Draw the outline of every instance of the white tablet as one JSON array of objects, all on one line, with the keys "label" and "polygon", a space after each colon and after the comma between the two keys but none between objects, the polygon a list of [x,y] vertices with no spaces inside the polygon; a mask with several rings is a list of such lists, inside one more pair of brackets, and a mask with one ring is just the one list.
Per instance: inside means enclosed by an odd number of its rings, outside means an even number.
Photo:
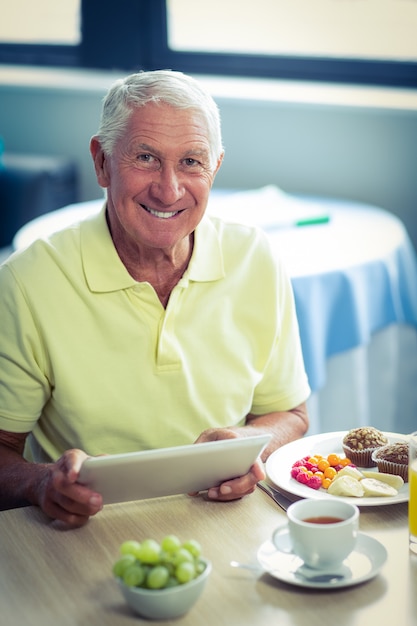
[{"label": "white tablet", "polygon": [[255,436],[230,439],[138,452],[105,456],[91,457],[85,460],[80,471],[79,482],[85,484],[102,495],[104,504],[137,500],[206,490],[227,480],[247,473],[270,439],[271,435],[257,435]]}]

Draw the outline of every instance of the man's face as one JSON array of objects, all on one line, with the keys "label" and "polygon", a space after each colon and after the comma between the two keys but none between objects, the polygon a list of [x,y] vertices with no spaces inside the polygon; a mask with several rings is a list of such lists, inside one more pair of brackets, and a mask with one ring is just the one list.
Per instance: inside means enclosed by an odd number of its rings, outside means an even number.
[{"label": "man's face", "polygon": [[173,249],[192,233],[202,218],[207,205],[209,193],[216,173],[221,163],[221,157],[214,168],[210,162],[210,146],[206,121],[200,112],[188,109],[176,109],[164,103],[151,103],[134,110],[128,122],[125,132],[110,156],[104,156],[99,146],[92,147],[99,184],[107,188],[109,220],[112,233],[115,228],[128,246],[136,246],[148,248]]}]

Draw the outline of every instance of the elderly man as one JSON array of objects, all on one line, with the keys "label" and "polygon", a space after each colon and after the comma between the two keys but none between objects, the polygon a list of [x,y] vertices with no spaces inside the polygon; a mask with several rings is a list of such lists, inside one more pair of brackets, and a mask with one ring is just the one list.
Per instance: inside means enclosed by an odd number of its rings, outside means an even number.
[{"label": "elderly man", "polygon": [[[102,508],[102,497],[76,481],[85,456],[119,453],[264,433],[273,434],[263,460],[278,447],[303,435],[309,425],[305,402],[310,392],[304,369],[290,283],[281,265],[274,261],[265,235],[257,229],[224,222],[205,214],[211,188],[223,158],[219,113],[214,101],[195,80],[179,72],[157,71],[137,73],[115,83],[105,99],[99,132],[91,140],[90,148],[99,185],[107,191],[103,211],[13,255],[0,269],[0,507],[38,504],[48,516],[74,527],[82,525]],[[234,500],[252,492],[264,473],[259,462],[247,474],[208,490],[209,499]]]}]

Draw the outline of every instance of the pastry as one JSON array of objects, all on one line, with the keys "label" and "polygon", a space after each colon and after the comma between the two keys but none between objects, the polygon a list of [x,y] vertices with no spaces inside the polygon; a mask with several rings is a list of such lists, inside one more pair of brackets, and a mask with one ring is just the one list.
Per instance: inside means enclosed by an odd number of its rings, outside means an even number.
[{"label": "pastry", "polygon": [[377,449],[389,443],[387,437],[380,431],[373,427],[360,427],[351,430],[344,436],[342,443],[343,450],[345,454],[351,461],[355,465],[361,467],[372,467],[377,464],[372,458],[372,453]]},{"label": "pastry", "polygon": [[406,483],[408,480],[409,446],[407,442],[399,442],[392,444],[386,445],[375,450],[372,455],[373,461],[377,466],[379,472],[397,475],[401,476]]}]

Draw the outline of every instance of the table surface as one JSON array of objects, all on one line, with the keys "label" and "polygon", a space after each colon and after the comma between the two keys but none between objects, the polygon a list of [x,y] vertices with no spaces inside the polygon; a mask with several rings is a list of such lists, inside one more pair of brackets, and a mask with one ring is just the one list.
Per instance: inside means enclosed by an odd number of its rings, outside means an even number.
[{"label": "table surface", "polygon": [[125,604],[111,572],[121,541],[130,538],[161,537],[172,532],[184,539],[192,537],[201,542],[205,556],[212,561],[213,571],[202,596],[188,614],[178,620],[160,623],[196,626],[272,626],[310,626],[314,624],[345,626],[385,625],[387,615],[395,616],[395,624],[411,626],[417,624],[417,558],[408,552],[407,503],[361,509],[360,530],[379,540],[387,548],[388,558],[383,568],[375,578],[360,585],[337,590],[305,589],[280,582],[268,574],[231,568],[230,560],[255,564],[258,547],[271,537],[272,531],[285,520],[285,513],[263,492],[257,489],[255,493],[239,501],[228,503],[209,502],[203,497],[174,496],[124,504],[108,505],[83,528],[75,530],[59,530],[35,506],[0,512],[0,602],[1,606],[0,623],[9,626],[24,624],[32,626],[123,625],[143,623]]},{"label": "table surface", "polygon": [[[386,211],[355,202],[318,198],[309,198],[287,195],[272,185],[258,190],[235,193],[213,191],[208,208],[209,213],[222,216],[229,220],[255,224],[265,229],[271,242],[273,251],[283,259],[292,280],[305,365],[311,388],[315,391],[323,387],[326,381],[326,363],[329,357],[368,343],[374,333],[394,323],[417,324],[417,265],[416,256],[402,221]],[[99,210],[105,199],[72,205],[37,218],[22,228],[15,236],[14,247],[18,249],[26,246],[38,237],[47,235]],[[324,216],[329,218],[328,223],[299,227],[286,226],[292,219]]]}]

